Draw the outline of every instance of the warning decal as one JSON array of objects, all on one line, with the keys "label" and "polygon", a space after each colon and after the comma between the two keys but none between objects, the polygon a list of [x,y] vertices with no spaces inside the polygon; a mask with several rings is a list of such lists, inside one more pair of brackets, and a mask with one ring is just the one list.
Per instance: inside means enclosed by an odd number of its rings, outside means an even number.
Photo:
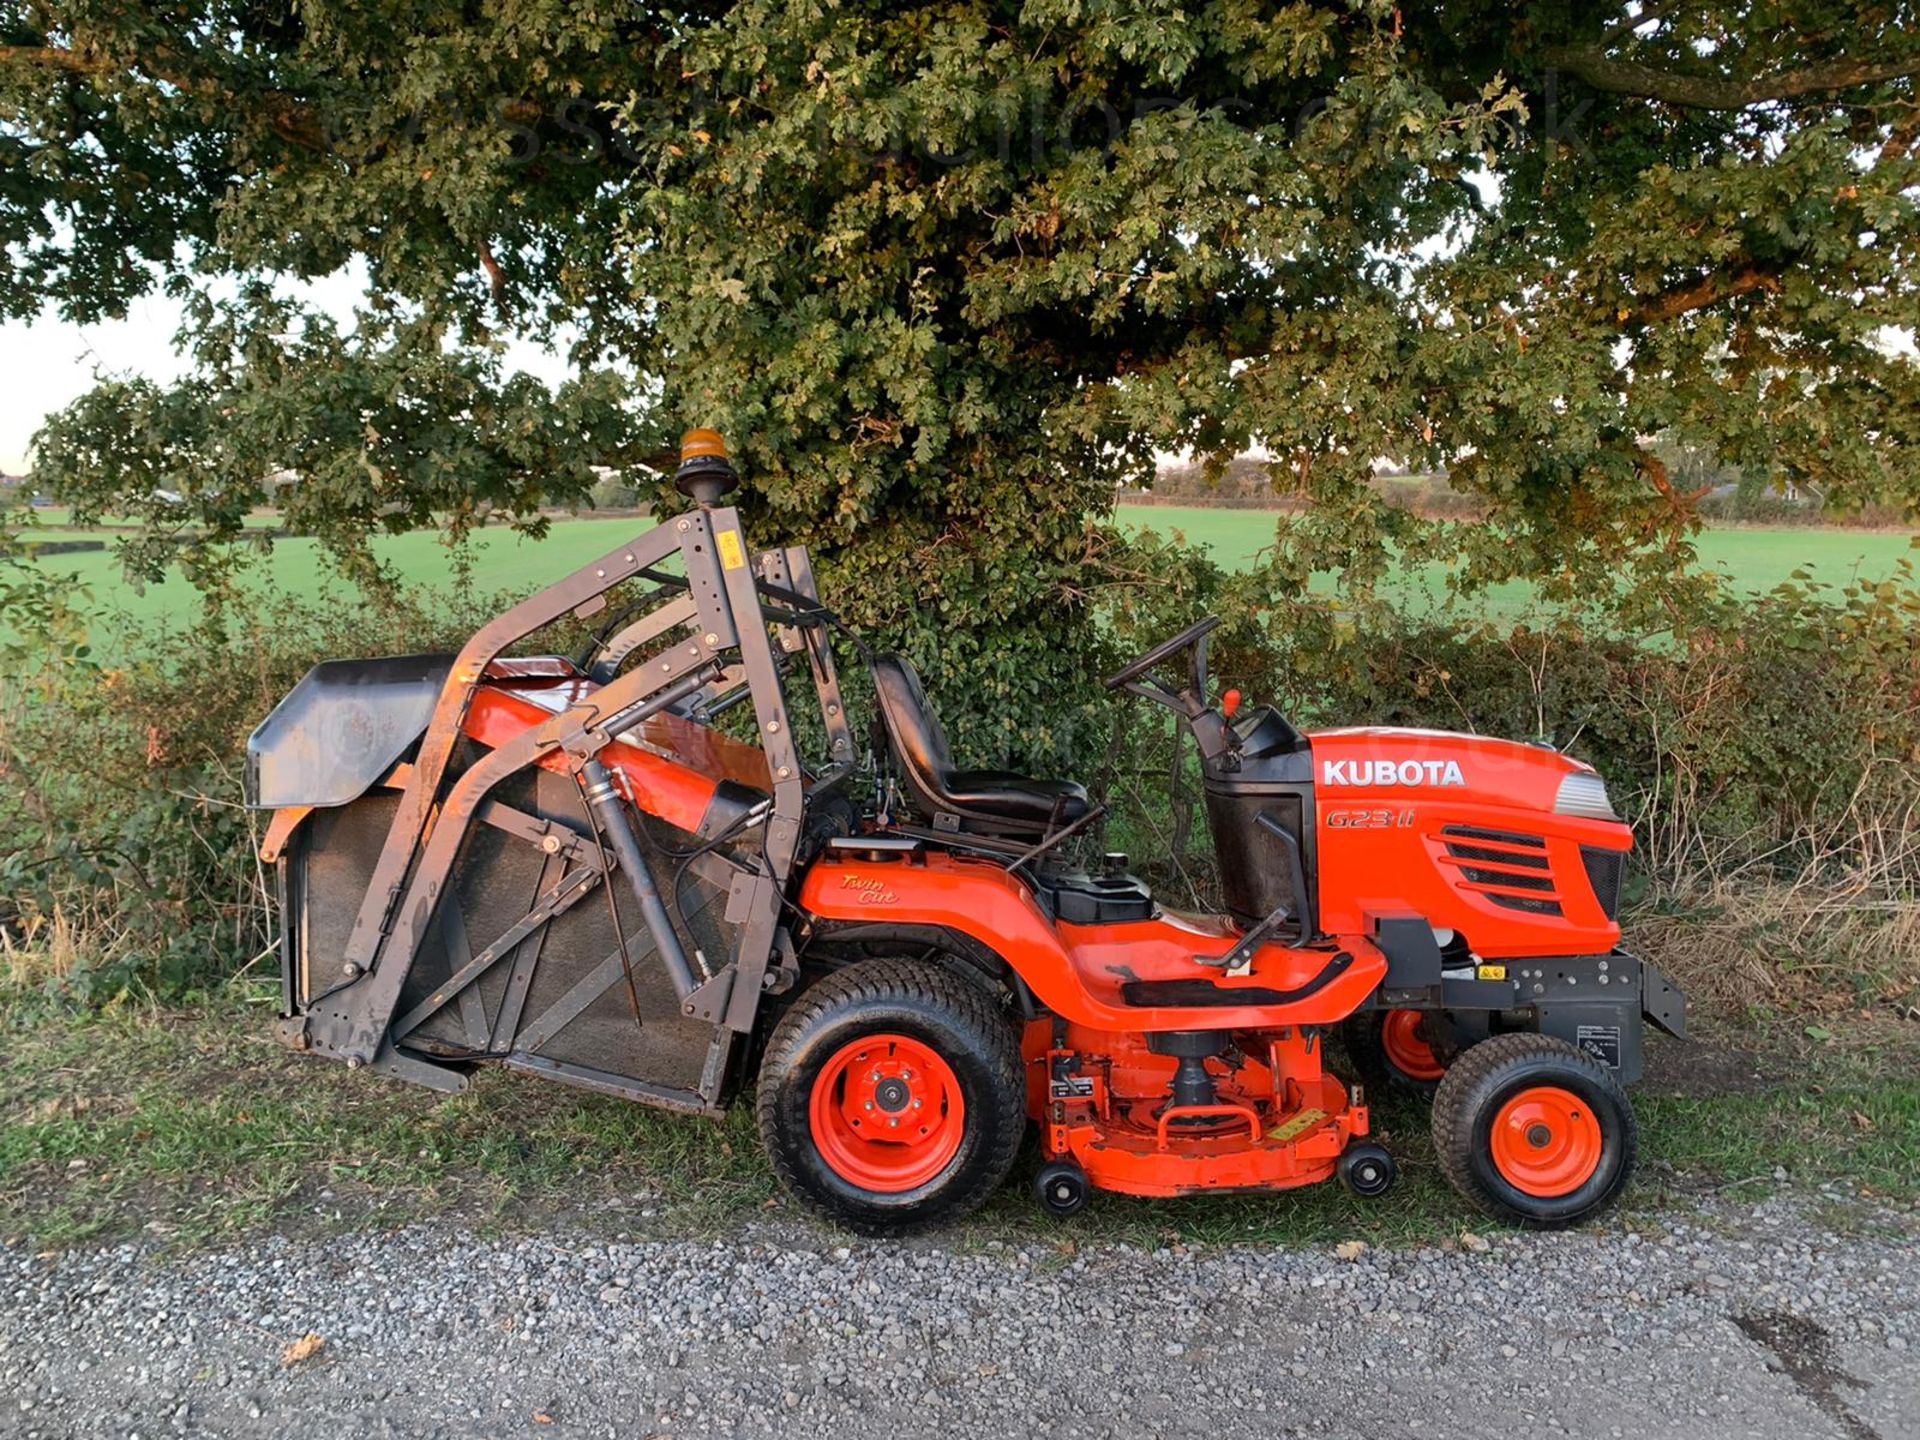
[{"label": "warning decal", "polygon": [[1579,1025],[1576,1031],[1576,1043],[1580,1050],[1611,1068],[1619,1069],[1621,1061],[1621,1028],[1617,1025]]}]

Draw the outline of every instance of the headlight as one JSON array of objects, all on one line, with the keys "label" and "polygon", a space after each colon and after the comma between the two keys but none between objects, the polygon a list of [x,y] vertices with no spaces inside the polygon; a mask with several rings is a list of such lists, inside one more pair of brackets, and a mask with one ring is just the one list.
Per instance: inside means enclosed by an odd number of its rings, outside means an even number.
[{"label": "headlight", "polygon": [[1556,814],[1611,821],[1619,819],[1610,802],[1604,782],[1598,775],[1584,772],[1577,772],[1565,776],[1559,786],[1554,809]]}]

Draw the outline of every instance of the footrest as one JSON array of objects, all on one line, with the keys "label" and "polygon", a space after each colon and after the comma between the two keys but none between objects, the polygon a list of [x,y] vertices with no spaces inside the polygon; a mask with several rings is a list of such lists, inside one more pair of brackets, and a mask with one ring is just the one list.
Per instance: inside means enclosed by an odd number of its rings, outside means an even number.
[{"label": "footrest", "polygon": [[1290,1004],[1309,997],[1336,980],[1355,962],[1353,953],[1341,949],[1310,980],[1288,991],[1265,987],[1220,985],[1203,978],[1127,981],[1120,986],[1123,1002],[1131,1008],[1207,1008]]}]

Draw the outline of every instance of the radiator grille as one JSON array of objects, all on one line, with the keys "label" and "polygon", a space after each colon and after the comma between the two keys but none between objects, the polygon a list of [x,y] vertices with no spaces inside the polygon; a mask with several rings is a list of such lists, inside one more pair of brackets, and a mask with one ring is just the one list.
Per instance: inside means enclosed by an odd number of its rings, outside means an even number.
[{"label": "radiator grille", "polygon": [[1526,854],[1452,842],[1447,843],[1447,854],[1459,859],[1488,862],[1508,867],[1546,871],[1550,866],[1550,862],[1544,854]]},{"label": "radiator grille", "polygon": [[1542,837],[1523,833],[1509,832],[1474,826],[1446,826],[1441,832],[1444,837],[1472,841],[1483,841],[1544,852],[1547,843]]},{"label": "radiator grille", "polygon": [[1587,877],[1608,920],[1617,919],[1620,895],[1625,866],[1626,853],[1582,846],[1581,855]]},{"label": "radiator grille", "polygon": [[1512,873],[1475,867],[1462,867],[1461,872],[1467,879],[1477,884],[1506,886],[1504,887],[1554,894],[1556,889],[1553,879],[1548,875]]}]

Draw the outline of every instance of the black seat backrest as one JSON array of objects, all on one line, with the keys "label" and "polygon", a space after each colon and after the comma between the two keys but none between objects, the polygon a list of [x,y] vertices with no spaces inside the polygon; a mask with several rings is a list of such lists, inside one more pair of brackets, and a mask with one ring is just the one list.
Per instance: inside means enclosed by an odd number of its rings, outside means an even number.
[{"label": "black seat backrest", "polygon": [[996,770],[956,770],[944,731],[927,701],[919,676],[910,662],[898,655],[884,655],[871,660],[880,725],[902,781],[909,807],[937,830],[960,830],[999,836],[1046,834],[1059,824],[1074,822],[1089,813],[1089,800],[1083,788],[1070,782],[1037,780]]},{"label": "black seat backrest", "polygon": [[948,742],[939,721],[927,702],[922,683],[912,663],[902,656],[889,654],[875,657],[871,664],[879,712],[892,748],[916,797],[931,809],[940,809],[939,798],[947,789],[946,778],[953,768]]}]

